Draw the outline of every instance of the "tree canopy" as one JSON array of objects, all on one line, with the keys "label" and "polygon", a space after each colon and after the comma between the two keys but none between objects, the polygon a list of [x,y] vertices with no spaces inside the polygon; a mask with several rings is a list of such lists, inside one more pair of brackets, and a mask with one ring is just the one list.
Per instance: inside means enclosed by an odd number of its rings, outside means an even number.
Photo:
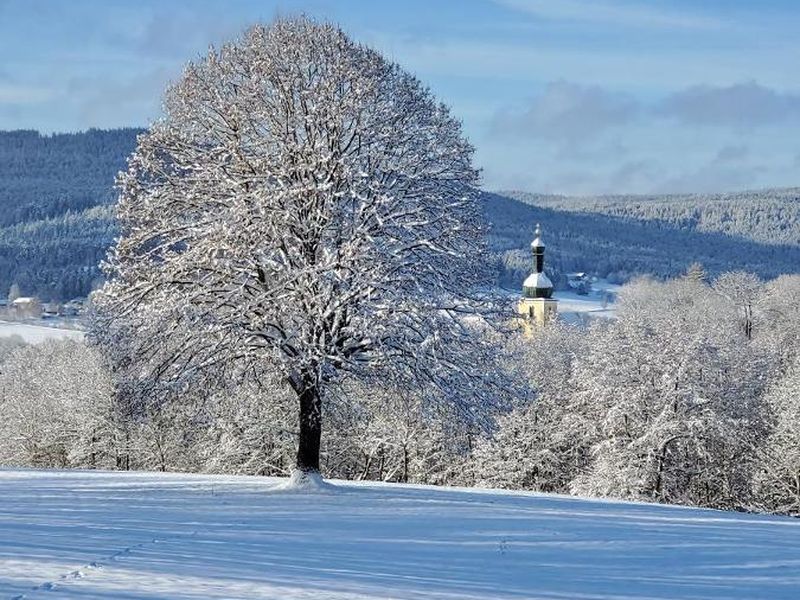
[{"label": "tree canopy", "polygon": [[472,371],[469,352],[492,353],[476,334],[483,320],[469,320],[480,308],[475,291],[488,282],[480,260],[485,241],[471,147],[462,134],[460,124],[418,80],[370,49],[352,41],[337,27],[298,17],[251,28],[241,38],[188,65],[182,78],[166,92],[165,116],[144,133],[120,181],[118,216],[122,234],[106,265],[110,281],[96,298],[106,341],[122,326],[138,330],[126,350],[160,380],[191,382],[198,374],[217,367],[255,374],[264,369],[278,370],[296,393],[301,404],[299,468],[318,470],[322,399],[344,375],[430,389],[467,409],[491,380],[491,360],[479,374]]}]

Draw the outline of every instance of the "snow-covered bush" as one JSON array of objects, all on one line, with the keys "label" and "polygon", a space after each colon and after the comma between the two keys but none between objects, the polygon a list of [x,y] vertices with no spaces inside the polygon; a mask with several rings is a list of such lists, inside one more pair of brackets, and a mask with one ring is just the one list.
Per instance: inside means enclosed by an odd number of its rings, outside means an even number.
[{"label": "snow-covered bush", "polygon": [[20,336],[15,334],[15,335],[0,337],[0,365],[15,352],[14,351],[27,345],[24,339]]},{"label": "snow-covered bush", "polygon": [[770,511],[800,516],[800,360],[797,360],[787,376],[775,385],[767,395],[766,403],[769,409],[772,428],[764,446],[759,449],[757,460],[757,472],[754,479],[754,493],[758,507]]},{"label": "snow-covered bush", "polygon": [[235,389],[218,393],[204,402],[193,418],[193,425],[196,430],[191,447],[200,470],[205,472],[262,475],[289,475],[294,466],[298,431],[297,416],[291,390],[276,380],[241,385]]},{"label": "snow-covered bush", "polygon": [[348,479],[373,479],[377,480],[420,483],[448,483],[460,478],[460,468],[470,452],[470,437],[475,426],[473,421],[445,404],[431,404],[424,401],[421,395],[412,391],[377,385],[368,386],[351,380],[342,390],[350,398],[348,402],[337,403],[329,416],[330,426],[323,440],[323,470],[326,475]]},{"label": "snow-covered bush", "polygon": [[761,412],[760,397],[766,382],[762,358],[749,342],[753,327],[742,326],[738,304],[734,306],[697,280],[686,279],[663,283],[642,281],[627,288],[621,296],[618,320],[596,330],[588,351],[575,370],[576,392],[597,416],[597,439],[592,448],[594,460],[590,468],[573,482],[572,489],[577,493],[650,499],[665,502],[726,507],[739,506],[745,501],[749,478],[749,453],[753,440],[760,435]]},{"label": "snow-covered bush", "polygon": [[85,346],[82,342],[67,340],[51,340],[38,345],[25,346],[15,350],[3,364],[0,376],[0,462],[4,464],[61,467],[71,466],[92,467],[114,466],[114,454],[112,429],[113,395],[112,381],[97,352]]},{"label": "snow-covered bush", "polygon": [[514,368],[520,371],[535,394],[535,401],[523,402],[509,413],[498,418],[496,430],[492,436],[482,436],[477,442],[467,471],[473,483],[485,486],[546,491],[567,492],[569,483],[587,463],[588,448],[593,440],[594,427],[586,412],[573,404],[580,399],[572,391],[574,366],[579,357],[586,351],[587,336],[582,329],[557,322],[548,327],[534,330],[532,337],[519,337],[510,342],[514,360]]}]

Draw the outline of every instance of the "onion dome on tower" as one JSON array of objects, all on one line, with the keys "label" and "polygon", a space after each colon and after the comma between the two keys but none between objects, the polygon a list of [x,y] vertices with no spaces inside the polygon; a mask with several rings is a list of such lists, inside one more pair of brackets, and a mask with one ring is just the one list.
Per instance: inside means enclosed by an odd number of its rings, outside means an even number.
[{"label": "onion dome on tower", "polygon": [[551,298],[553,291],[553,284],[543,271],[544,261],[545,246],[541,238],[541,227],[537,223],[535,233],[535,238],[531,244],[532,251],[534,256],[534,272],[526,278],[523,284],[523,297],[528,298]]}]

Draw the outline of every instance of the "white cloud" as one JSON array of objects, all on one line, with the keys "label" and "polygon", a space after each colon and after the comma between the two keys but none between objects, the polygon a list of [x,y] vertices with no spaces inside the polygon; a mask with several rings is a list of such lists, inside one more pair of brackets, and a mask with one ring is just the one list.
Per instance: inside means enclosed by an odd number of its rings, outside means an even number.
[{"label": "white cloud", "polygon": [[671,95],[664,100],[658,112],[690,125],[711,126],[729,126],[741,128],[750,128],[800,118],[800,95],[780,92],[752,81],[723,87],[706,85],[694,86]]},{"label": "white cloud", "polygon": [[54,92],[50,89],[45,87],[14,83],[5,83],[0,80],[0,104],[32,104],[45,102],[53,98]]},{"label": "white cloud", "polygon": [[497,4],[544,19],[581,22],[603,23],[633,27],[647,27],[685,29],[717,29],[726,25],[721,20],[699,15],[656,7],[652,3],[614,2],[599,0],[494,0]]},{"label": "white cloud", "polygon": [[202,53],[212,44],[217,45],[234,38],[243,32],[248,24],[247,19],[239,19],[223,16],[205,14],[201,11],[172,7],[168,10],[162,9],[153,14],[133,41],[136,51],[163,58],[184,60],[198,53]]},{"label": "white cloud", "polygon": [[176,69],[157,68],[128,77],[115,79],[91,77],[77,77],[70,80],[67,86],[67,94],[73,103],[76,117],[82,127],[113,127],[132,123],[144,125],[159,116],[161,100],[168,82],[175,79],[179,73]]},{"label": "white cloud", "polygon": [[[789,60],[775,60],[773,53],[762,47],[755,47],[746,54],[722,47],[697,49],[691,46],[668,46],[645,49],[623,45],[563,44],[550,39],[479,39],[467,40],[444,37],[434,40],[409,39],[400,35],[373,32],[368,38],[371,44],[427,81],[455,77],[481,81],[483,85],[506,81],[544,82],[561,79],[636,90],[662,91],[695,85],[723,86],[757,78],[759,82],[777,89],[786,89],[788,82],[796,81],[796,65]],[[786,53],[794,51],[795,47],[788,47]]]},{"label": "white cloud", "polygon": [[764,185],[760,179],[767,171],[765,167],[758,165],[743,165],[727,166],[714,161],[696,169],[683,172],[659,184],[657,191],[665,193],[693,193],[734,191],[744,189],[760,187]]},{"label": "white cloud", "polygon": [[724,163],[741,161],[749,156],[750,152],[747,146],[740,144],[725,145],[718,151],[714,160],[715,163]]},{"label": "white cloud", "polygon": [[499,111],[492,120],[492,131],[497,134],[510,135],[517,137],[539,137],[554,140],[571,142],[594,137],[608,129],[631,121],[638,111],[638,104],[627,95],[607,91],[597,86],[585,86],[563,81],[550,82],[540,95],[532,99],[522,111],[509,110]]}]

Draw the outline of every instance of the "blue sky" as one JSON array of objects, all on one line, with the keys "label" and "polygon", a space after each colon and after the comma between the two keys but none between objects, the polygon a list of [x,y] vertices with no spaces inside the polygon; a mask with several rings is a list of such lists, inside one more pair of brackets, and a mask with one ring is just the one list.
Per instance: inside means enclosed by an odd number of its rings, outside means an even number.
[{"label": "blue sky", "polygon": [[716,191],[800,185],[800,4],[795,0],[668,0],[409,0],[393,2],[381,0],[218,0],[0,0],[0,129],[34,128],[47,132],[146,124],[159,114],[160,96],[167,82],[179,76],[183,65],[209,47],[234,36],[249,24],[299,12],[336,21],[355,38],[372,45],[422,79],[460,117],[473,144],[486,188],[581,194]]}]

